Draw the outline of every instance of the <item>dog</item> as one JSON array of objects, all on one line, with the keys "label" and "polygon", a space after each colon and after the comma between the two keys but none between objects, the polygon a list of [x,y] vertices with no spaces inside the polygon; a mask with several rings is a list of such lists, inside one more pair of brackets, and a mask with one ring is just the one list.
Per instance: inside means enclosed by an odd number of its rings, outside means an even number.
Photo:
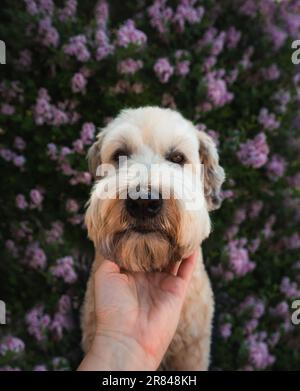
[{"label": "dog", "polygon": [[[179,112],[166,108],[148,106],[135,109],[125,109],[98,134],[97,139],[88,152],[89,168],[96,180],[92,190],[85,217],[89,238],[94,242],[95,258],[88,283],[81,315],[82,339],[82,346],[85,353],[89,350],[95,334],[94,291],[93,275],[104,259],[111,259],[118,263],[122,269],[133,272],[166,270],[169,265],[179,262],[200,247],[199,256],[183,307],[176,333],[165,355],[160,368],[170,370],[207,370],[210,362],[210,349],[214,300],[210,282],[203,263],[201,248],[201,244],[211,231],[209,212],[219,207],[221,203],[220,190],[225,177],[224,170],[220,165],[216,145],[210,136],[196,128],[191,121],[184,118]],[[131,175],[133,167],[138,164],[147,169],[139,176]],[[104,173],[98,169],[106,165],[116,168],[113,173]],[[150,180],[146,175],[152,166],[156,167]],[[129,194],[129,190],[135,187],[139,191],[138,196]],[[110,188],[110,196],[103,197],[104,189]],[[126,170],[121,163],[122,158],[126,158]],[[169,191],[169,197],[162,197],[163,191]],[[183,188],[183,194],[177,198],[180,188]],[[191,192],[192,184],[195,178],[195,189]],[[174,181],[166,180],[173,175]]]}]

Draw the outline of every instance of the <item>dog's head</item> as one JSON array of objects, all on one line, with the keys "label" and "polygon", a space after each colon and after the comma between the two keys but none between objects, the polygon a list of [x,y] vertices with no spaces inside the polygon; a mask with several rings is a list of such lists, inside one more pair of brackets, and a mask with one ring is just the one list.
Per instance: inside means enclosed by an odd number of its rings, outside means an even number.
[{"label": "dog's head", "polygon": [[190,255],[209,234],[211,226],[208,212],[220,206],[219,192],[224,178],[224,170],[219,166],[217,150],[213,141],[207,134],[196,129],[191,122],[183,118],[179,113],[172,110],[153,107],[125,110],[99,133],[97,140],[90,149],[88,156],[90,169],[96,180],[88,205],[86,220],[89,236],[93,240],[96,249],[105,257],[119,263],[124,269],[134,271],[162,270],[171,262],[179,261],[184,257]]}]

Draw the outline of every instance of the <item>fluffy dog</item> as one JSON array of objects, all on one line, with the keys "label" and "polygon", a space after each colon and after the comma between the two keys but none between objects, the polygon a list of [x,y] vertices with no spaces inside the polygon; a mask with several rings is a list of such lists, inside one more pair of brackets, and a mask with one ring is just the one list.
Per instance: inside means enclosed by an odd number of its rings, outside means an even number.
[{"label": "fluffy dog", "polygon": [[[97,139],[88,153],[89,167],[96,179],[86,211],[86,222],[89,237],[94,243],[96,254],[87,288],[82,313],[82,344],[84,351],[88,350],[94,337],[95,327],[93,274],[105,258],[112,259],[127,271],[145,271],[164,270],[172,263],[179,262],[196,250],[211,231],[209,211],[220,207],[220,189],[224,179],[224,172],[219,163],[218,154],[213,140],[205,133],[196,129],[193,124],[176,111],[154,107],[144,107],[124,110],[98,134]],[[180,321],[175,335],[163,360],[162,368],[170,370],[207,370],[209,365],[211,328],[214,305],[213,295],[208,277],[203,264],[201,250],[182,311]],[[133,169],[137,164],[145,169],[140,176],[133,175]],[[114,172],[104,172],[98,169],[106,165],[116,167]],[[155,167],[150,179],[148,174],[151,167]],[[134,188],[138,192],[138,196],[129,193]],[[162,196],[167,190],[168,196]]]}]

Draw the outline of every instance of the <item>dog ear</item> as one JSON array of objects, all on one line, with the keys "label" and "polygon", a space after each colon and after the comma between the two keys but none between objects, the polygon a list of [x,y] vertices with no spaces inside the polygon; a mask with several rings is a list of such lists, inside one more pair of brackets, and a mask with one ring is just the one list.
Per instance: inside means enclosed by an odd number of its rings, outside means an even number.
[{"label": "dog ear", "polygon": [[197,130],[199,142],[199,147],[200,161],[203,165],[204,173],[204,191],[209,211],[217,209],[221,206],[221,201],[220,193],[222,184],[225,179],[225,174],[223,168],[219,164],[219,158],[216,145],[212,138],[204,132]]},{"label": "dog ear", "polygon": [[87,155],[89,170],[90,172],[93,176],[95,179],[97,176],[97,169],[98,167],[101,163],[101,158],[100,154],[101,148],[105,134],[105,130],[102,130],[97,136],[97,141],[95,141],[93,145],[89,148]]}]

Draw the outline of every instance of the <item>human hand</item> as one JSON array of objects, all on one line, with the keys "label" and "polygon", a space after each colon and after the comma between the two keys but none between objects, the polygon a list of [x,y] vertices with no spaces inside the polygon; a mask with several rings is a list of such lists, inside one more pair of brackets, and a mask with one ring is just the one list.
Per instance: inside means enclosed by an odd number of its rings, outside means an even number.
[{"label": "human hand", "polygon": [[104,261],[95,274],[95,309],[97,322],[96,335],[91,350],[78,368],[82,370],[117,370],[134,369],[153,370],[157,369],[172,339],[177,327],[182,306],[196,260],[197,252],[188,258],[183,260],[178,268],[174,267],[169,273],[163,272],[149,272],[121,273],[118,265],[110,261]]}]

